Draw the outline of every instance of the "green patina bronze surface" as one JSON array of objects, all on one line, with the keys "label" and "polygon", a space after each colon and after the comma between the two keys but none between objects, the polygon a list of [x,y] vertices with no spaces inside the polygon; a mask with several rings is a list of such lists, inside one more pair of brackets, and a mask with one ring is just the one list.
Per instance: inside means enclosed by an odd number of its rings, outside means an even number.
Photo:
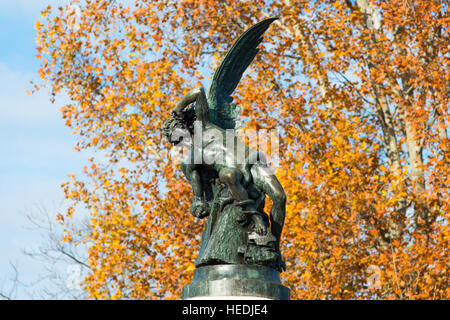
[{"label": "green patina bronze surface", "polygon": [[[275,299],[286,298],[286,289],[277,281],[270,281],[265,278],[261,268],[265,268],[277,274],[285,270],[285,265],[280,252],[281,235],[286,213],[286,196],[282,186],[265,161],[265,156],[258,150],[252,150],[241,142],[235,133],[232,137],[232,147],[224,138],[229,135],[230,129],[235,129],[240,107],[233,103],[231,95],[238,84],[243,74],[258,52],[258,46],[262,40],[262,36],[276,18],[261,21],[244,32],[235,42],[214,74],[211,85],[206,93],[202,87],[196,88],[187,93],[176,106],[163,128],[163,133],[172,144],[188,148],[187,156],[181,165],[181,169],[192,187],[193,199],[190,209],[192,215],[201,219],[208,218],[202,237],[201,249],[196,260],[197,274],[193,283],[186,288],[187,296],[218,292],[221,287],[235,292],[235,296],[247,291],[264,297],[264,292]],[[225,265],[236,266],[236,277],[232,279],[211,279],[197,280],[206,267]],[[269,216],[264,210],[265,196],[270,198],[273,204]],[[236,155],[236,149],[243,150],[243,154]],[[255,277],[250,277],[249,271],[255,272]],[[221,267],[216,270],[228,270]],[[196,155],[200,155],[200,163]]]},{"label": "green patina bronze surface", "polygon": [[[276,238],[269,232],[264,236],[260,236],[253,232],[254,227],[251,220],[241,206],[237,206],[232,203],[222,206],[219,203],[210,214],[206,224],[205,229],[202,235],[202,242],[199,254],[196,263],[196,267],[213,264],[238,264],[261,265],[269,266],[275,269],[281,264],[281,256],[279,252],[276,248]],[[216,196],[216,201],[221,197]]]}]

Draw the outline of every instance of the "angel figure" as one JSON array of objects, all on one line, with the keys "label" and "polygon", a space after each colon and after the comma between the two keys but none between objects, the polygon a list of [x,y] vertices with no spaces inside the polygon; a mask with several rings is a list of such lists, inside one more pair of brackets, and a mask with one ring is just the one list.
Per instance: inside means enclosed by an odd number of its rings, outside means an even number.
[{"label": "angel figure", "polygon": [[[257,208],[258,204],[253,195],[255,190],[269,197],[274,202],[270,213],[270,231],[276,240],[275,246],[278,253],[280,241],[286,211],[286,196],[282,186],[276,177],[269,168],[262,153],[258,151],[251,150],[234,135],[232,146],[226,141],[230,131],[235,129],[236,119],[239,113],[239,107],[233,103],[231,95],[238,84],[243,74],[258,52],[257,46],[261,43],[263,34],[276,18],[270,18],[262,21],[251,27],[240,36],[226,55],[220,66],[215,72],[211,85],[207,93],[202,87],[195,88],[185,95],[172,111],[172,117],[168,119],[163,129],[164,134],[172,144],[179,145],[184,143],[190,150],[190,158],[181,165],[181,169],[192,186],[193,192],[193,202],[191,206],[191,213],[195,216],[201,218],[208,216],[211,209],[211,205],[206,196],[206,189],[210,187],[202,178],[202,174],[211,171],[216,178],[214,183],[222,184],[228,189],[231,199],[243,207],[244,211],[251,213],[251,218],[254,224],[254,231],[261,236],[269,232],[263,216]],[[186,139],[186,135],[177,133],[177,129],[188,131],[190,139]],[[236,154],[237,149],[244,150],[244,156],[239,158]],[[194,161],[195,154],[201,155],[203,161]],[[195,125],[199,128],[200,136],[196,135]]]}]

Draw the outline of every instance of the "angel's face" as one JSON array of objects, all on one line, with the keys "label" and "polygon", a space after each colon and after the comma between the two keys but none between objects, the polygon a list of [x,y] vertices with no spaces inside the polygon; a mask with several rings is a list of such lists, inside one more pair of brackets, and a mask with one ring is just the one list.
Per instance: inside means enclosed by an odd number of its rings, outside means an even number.
[{"label": "angel's face", "polygon": [[176,128],[172,133],[170,139],[174,146],[176,146],[190,148],[192,144],[192,138],[190,134],[188,129],[184,128]]},{"label": "angel's face", "polygon": [[164,125],[162,129],[163,135],[167,138],[170,143],[175,144],[179,143],[180,142],[179,139],[176,139],[176,135],[174,135],[174,132],[178,126],[179,128],[181,124],[174,118],[169,118]]}]

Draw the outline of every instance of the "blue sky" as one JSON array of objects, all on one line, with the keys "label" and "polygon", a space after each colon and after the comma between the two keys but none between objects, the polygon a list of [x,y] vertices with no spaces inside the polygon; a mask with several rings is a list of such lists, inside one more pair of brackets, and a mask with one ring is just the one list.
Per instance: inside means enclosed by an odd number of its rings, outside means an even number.
[{"label": "blue sky", "polygon": [[40,233],[26,228],[30,226],[25,216],[36,211],[39,205],[47,208],[51,214],[56,215],[58,208],[64,205],[62,192],[60,185],[67,180],[67,174],[80,172],[90,155],[74,151],[75,139],[69,128],[65,127],[59,109],[68,99],[63,96],[59,97],[54,104],[50,103],[48,93],[44,90],[30,96],[25,92],[31,89],[30,80],[39,80],[37,72],[40,63],[36,58],[34,25],[41,11],[49,4],[63,5],[69,1],[63,0],[0,0],[0,87],[0,290],[7,285],[8,279],[12,277],[11,261],[18,265],[20,278],[24,281],[33,281],[44,267],[38,262],[24,256],[21,250],[29,250],[37,246],[42,240]]}]

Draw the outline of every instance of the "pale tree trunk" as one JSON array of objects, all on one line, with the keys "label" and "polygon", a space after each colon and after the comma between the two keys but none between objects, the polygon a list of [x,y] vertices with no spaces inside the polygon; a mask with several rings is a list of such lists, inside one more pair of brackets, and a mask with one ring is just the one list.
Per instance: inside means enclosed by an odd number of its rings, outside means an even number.
[{"label": "pale tree trunk", "polygon": [[[373,95],[378,109],[377,113],[383,133],[387,156],[390,163],[390,169],[396,179],[401,179],[403,169],[400,160],[400,151],[396,134],[394,120],[386,94],[387,91],[382,84],[378,83],[369,76],[373,90]],[[381,21],[377,9],[368,0],[357,0],[355,8],[349,0],[347,4],[352,11],[358,10],[364,16],[363,23],[363,27],[367,30],[373,30],[372,36],[366,42],[367,47],[377,47],[377,41],[374,33],[381,28]],[[379,239],[380,248],[385,249],[389,248],[389,242],[396,238],[401,236],[407,207],[407,200],[401,196],[395,208],[396,213],[395,218],[384,234],[383,239]],[[375,73],[379,70],[378,66],[373,63],[374,59],[369,55],[366,59],[366,64],[371,74]],[[398,186],[401,188],[404,186]]]},{"label": "pale tree trunk", "polygon": [[[305,62],[309,63],[314,74],[316,75],[321,96],[328,110],[332,111],[336,110],[335,103],[331,97],[331,92],[328,79],[317,58],[312,45],[309,41],[303,29],[304,26],[299,25],[298,21],[293,21],[293,24],[288,26],[277,20],[275,23],[299,42],[301,48],[305,55]],[[381,85],[372,80],[372,84],[375,100],[378,107],[378,116],[381,122],[391,170],[395,176],[400,177],[402,171],[400,157],[394,125],[393,117],[390,111],[388,102]],[[401,199],[396,209],[396,221],[390,226],[386,227],[379,221],[374,224],[370,220],[378,220],[370,212],[362,213],[363,219],[367,222],[369,226],[378,230],[377,242],[381,248],[388,249],[391,240],[401,235],[401,231],[406,210],[406,199]],[[365,0],[358,0],[359,9],[365,16],[365,27],[378,29],[380,26],[380,20],[377,11]],[[291,8],[292,4],[290,0],[284,0],[284,3],[287,8]],[[370,56],[367,60],[369,70],[377,67],[370,63]],[[262,14],[269,18],[271,15],[263,11]],[[371,39],[372,43],[375,44],[375,39]],[[333,130],[337,131],[336,127],[332,126]]]},{"label": "pale tree trunk", "polygon": [[[310,67],[317,76],[318,85],[320,90],[321,98],[323,99],[328,110],[333,111],[337,109],[331,95],[331,90],[328,79],[314,52],[312,44],[308,40],[302,26],[296,21],[292,26],[286,26],[279,21],[275,21],[283,30],[291,35],[294,39],[298,39],[300,45],[306,57],[306,62],[310,62]],[[400,155],[397,144],[392,115],[386,98],[380,85],[372,81],[375,97],[379,110],[379,115],[383,128],[387,149],[387,153],[391,163],[391,169],[397,176],[401,175]],[[372,214],[369,208],[367,212],[361,213],[362,217],[370,227],[378,230],[377,242],[382,249],[389,249],[389,241],[401,235],[401,224],[403,224],[403,217],[406,211],[406,201],[401,201],[397,209],[397,213],[396,217],[400,218],[398,223],[395,222],[387,228]],[[373,28],[380,28],[380,21],[378,16],[374,16],[369,24]],[[378,12],[373,8],[368,7],[366,11],[375,15]],[[292,7],[291,1],[285,0],[284,3],[288,8]],[[263,12],[266,17],[270,17],[270,15]],[[337,131],[336,127],[332,126],[333,130]],[[369,68],[375,68],[372,64]],[[377,221],[372,224],[372,220]],[[369,204],[368,208],[373,207]]]}]

